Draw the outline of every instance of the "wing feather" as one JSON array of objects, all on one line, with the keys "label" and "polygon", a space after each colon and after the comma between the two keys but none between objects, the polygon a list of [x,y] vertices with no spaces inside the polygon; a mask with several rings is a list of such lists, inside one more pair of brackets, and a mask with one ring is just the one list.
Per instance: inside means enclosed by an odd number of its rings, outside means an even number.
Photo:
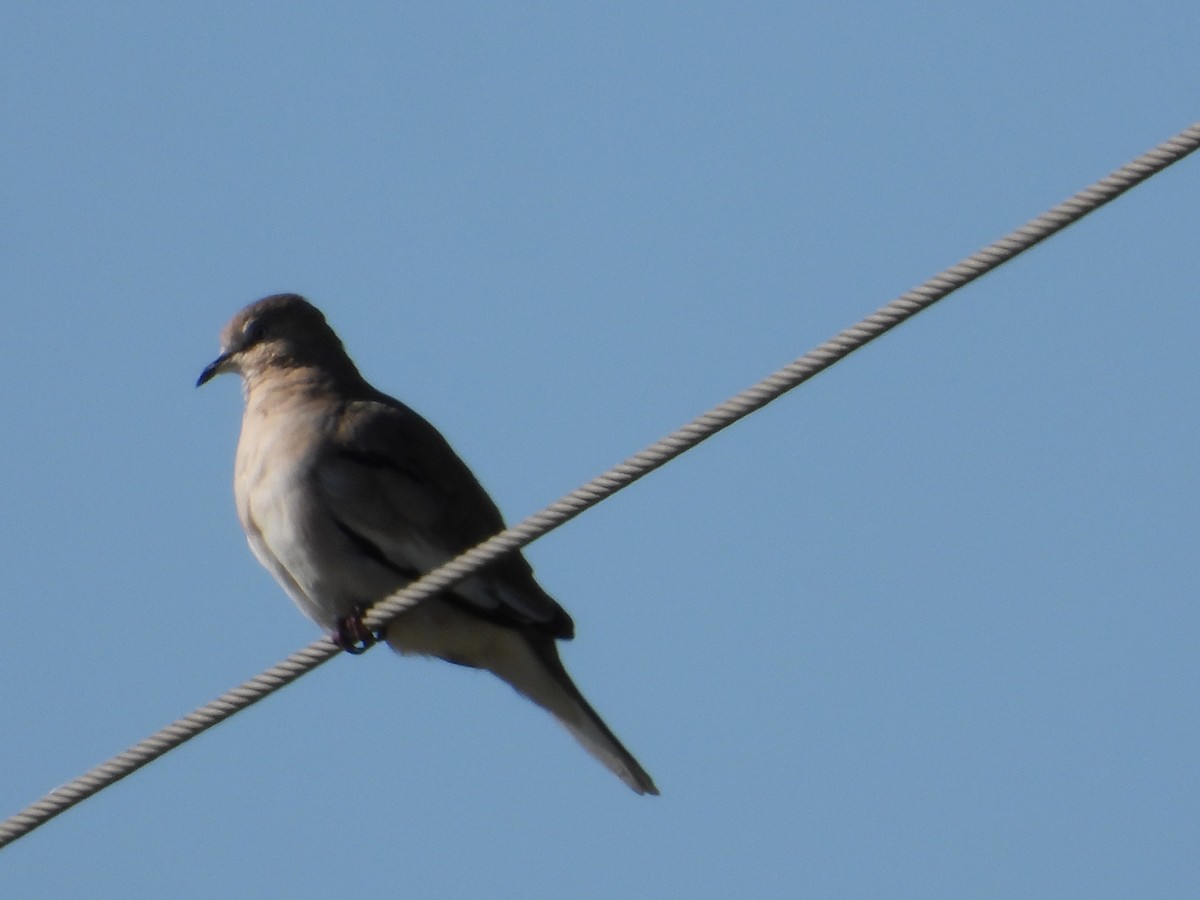
[{"label": "wing feather", "polygon": [[[383,394],[373,398],[348,402],[339,416],[333,441],[316,468],[318,487],[340,527],[370,545],[398,571],[426,572],[505,528],[501,513],[466,465],[434,427],[405,405]],[[450,598],[482,617],[517,627],[528,627],[563,638],[572,637],[573,625],[567,613],[537,584],[527,561],[518,551],[452,588]]]}]

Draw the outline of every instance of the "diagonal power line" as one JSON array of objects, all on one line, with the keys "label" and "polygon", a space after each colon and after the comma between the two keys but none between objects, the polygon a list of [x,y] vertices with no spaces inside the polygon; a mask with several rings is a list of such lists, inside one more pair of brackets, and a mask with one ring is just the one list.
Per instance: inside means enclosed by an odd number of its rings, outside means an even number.
[{"label": "diagonal power line", "polygon": [[[463,579],[504,555],[529,543],[775,399],[960,288],[1030,248],[1200,148],[1200,123],[1196,123],[1129,163],[883,307],[777,371],[543,509],[434,570],[375,605],[364,619],[369,628],[378,629],[404,610]],[[23,810],[0,823],[0,849],[176,747],[328,661],[339,652],[328,638],[323,638],[82,775],[53,790]]]}]

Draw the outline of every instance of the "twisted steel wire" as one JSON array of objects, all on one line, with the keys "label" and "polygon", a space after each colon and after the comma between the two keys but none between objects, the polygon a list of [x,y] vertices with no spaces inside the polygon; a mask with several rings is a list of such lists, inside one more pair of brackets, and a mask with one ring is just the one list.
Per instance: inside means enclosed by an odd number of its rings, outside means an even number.
[{"label": "twisted steel wire", "polygon": [[[1020,254],[1200,148],[1200,123],[1196,123],[1090,186],[884,306],[802,356],[517,524],[458,556],[374,605],[363,621],[376,630],[409,607],[459,581],[511,551],[528,544],[804,382],[961,287]],[[340,652],[328,638],[321,639],[53,791],[0,824],[0,849],[176,747],[323,664]]]}]

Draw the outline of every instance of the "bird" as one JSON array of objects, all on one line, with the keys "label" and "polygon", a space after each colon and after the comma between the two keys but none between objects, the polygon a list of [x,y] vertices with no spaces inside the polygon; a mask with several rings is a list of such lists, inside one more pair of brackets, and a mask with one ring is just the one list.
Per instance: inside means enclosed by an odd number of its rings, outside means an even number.
[{"label": "bird", "polygon": [[199,374],[197,388],[226,372],[242,378],[244,408],[235,461],[234,490],[237,513],[252,552],[304,614],[326,631],[341,650],[359,654],[381,640],[400,654],[434,657],[462,666],[489,671],[557,719],[584,748],[639,795],[658,795],[654,781],[585,699],[561,661],[557,642],[574,638],[573,618],[537,583],[531,566],[520,552],[511,553],[472,576],[404,611],[375,634],[364,625],[363,614],[371,605],[504,528],[503,515],[472,472],[435,427],[409,407],[366,382],[321,311],[298,293],[268,295],[238,311],[221,331],[219,355]]}]

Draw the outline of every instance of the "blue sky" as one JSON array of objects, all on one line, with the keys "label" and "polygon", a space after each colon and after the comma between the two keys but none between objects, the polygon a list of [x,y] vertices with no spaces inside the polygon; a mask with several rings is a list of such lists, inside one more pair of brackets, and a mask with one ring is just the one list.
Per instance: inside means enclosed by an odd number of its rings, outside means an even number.
[{"label": "blue sky", "polygon": [[[0,631],[0,815],[7,815],[318,636],[247,551],[229,491],[241,400],[234,378],[192,389],[228,316],[262,294],[298,290],[322,308],[369,379],[434,420],[516,521],[1198,118],[1195,4],[521,4],[48,4],[10,3],[0,15],[2,313],[0,367],[6,462],[0,469],[5,625]],[[379,651],[338,659],[0,852],[0,895],[27,898],[416,896],[420,897],[1195,896],[1200,890],[1197,500],[1196,245],[1200,160],[1189,159],[530,548],[541,581],[575,617],[579,635],[563,656],[584,691],[659,783],[661,798],[636,798],[545,716],[489,676]]]}]

